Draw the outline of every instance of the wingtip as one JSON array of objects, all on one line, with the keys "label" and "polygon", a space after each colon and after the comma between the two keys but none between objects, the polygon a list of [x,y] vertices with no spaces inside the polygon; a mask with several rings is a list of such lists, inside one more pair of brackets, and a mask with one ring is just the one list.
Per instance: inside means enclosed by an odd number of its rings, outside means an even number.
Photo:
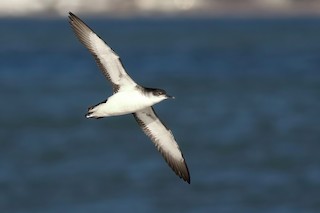
[{"label": "wingtip", "polygon": [[171,164],[168,165],[173,169],[173,170],[176,174],[177,175],[182,179],[189,184],[191,183],[189,170],[187,164],[184,159],[182,166],[181,165],[177,167],[176,167]]},{"label": "wingtip", "polygon": [[74,20],[75,16],[72,12],[71,12],[68,13],[69,15],[68,14],[69,22],[71,25]]},{"label": "wingtip", "polygon": [[191,184],[191,180],[189,171],[187,165],[186,166],[187,170],[187,174],[183,176],[182,175],[183,180],[187,182],[189,184]]},{"label": "wingtip", "polygon": [[183,179],[183,180],[189,184],[191,184],[190,176],[188,172],[188,175],[181,178]]},{"label": "wingtip", "polygon": [[70,11],[67,13],[69,14],[68,17],[70,20],[70,22],[75,21],[73,20],[79,19],[75,14]]},{"label": "wingtip", "polygon": [[70,18],[71,15],[72,16],[76,16],[70,11],[68,13]]}]

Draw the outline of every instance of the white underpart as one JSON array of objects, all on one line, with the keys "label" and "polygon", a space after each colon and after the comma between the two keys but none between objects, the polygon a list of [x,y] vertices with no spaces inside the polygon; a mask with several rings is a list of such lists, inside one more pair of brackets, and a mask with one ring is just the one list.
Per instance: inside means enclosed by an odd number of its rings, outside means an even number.
[{"label": "white underpart", "polygon": [[106,102],[98,105],[89,111],[91,113],[86,117],[104,117],[122,115],[133,113],[140,110],[158,103],[167,98],[164,96],[147,96],[143,94],[137,89],[130,91],[124,91],[116,93],[108,98]]}]

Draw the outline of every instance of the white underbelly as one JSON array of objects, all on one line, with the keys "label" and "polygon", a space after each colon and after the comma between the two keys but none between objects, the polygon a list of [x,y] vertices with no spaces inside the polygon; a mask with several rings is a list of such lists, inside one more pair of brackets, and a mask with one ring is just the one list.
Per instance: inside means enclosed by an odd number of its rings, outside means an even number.
[{"label": "white underbelly", "polygon": [[119,92],[108,98],[107,102],[99,105],[98,107],[97,105],[97,112],[101,113],[102,116],[112,116],[128,114],[138,111],[142,109],[150,106],[153,105],[146,96],[142,95],[139,93],[133,92],[135,93],[129,92],[131,93],[123,92]]}]

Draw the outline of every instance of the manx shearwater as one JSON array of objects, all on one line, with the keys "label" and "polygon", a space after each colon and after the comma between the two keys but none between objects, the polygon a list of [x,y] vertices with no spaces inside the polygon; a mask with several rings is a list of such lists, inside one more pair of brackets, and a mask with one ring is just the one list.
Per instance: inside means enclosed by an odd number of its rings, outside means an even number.
[{"label": "manx shearwater", "polygon": [[87,118],[99,118],[111,116],[123,115],[132,113],[137,122],[145,133],[153,142],[168,164],[178,176],[190,184],[190,177],[187,165],[182,153],[171,131],[161,121],[156,114],[152,106],[166,99],[174,97],[168,95],[165,90],[161,89],[146,88],[137,84],[126,72],[121,62],[119,57],[94,31],[73,13],[69,12],[69,17],[72,28],[80,42],[89,50],[94,57],[99,67],[106,78],[112,83],[113,93],[107,100],[88,109]]}]

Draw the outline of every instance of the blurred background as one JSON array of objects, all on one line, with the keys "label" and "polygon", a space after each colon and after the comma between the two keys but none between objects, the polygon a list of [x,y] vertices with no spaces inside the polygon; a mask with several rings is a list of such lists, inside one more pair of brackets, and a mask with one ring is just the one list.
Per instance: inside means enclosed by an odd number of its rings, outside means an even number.
[{"label": "blurred background", "polygon": [[[144,0],[127,1],[123,0],[75,0],[71,1],[53,0],[1,0],[0,5],[0,98],[0,212],[12,213],[97,212],[213,212],[320,213],[320,39],[320,1],[316,0]],[[105,100],[111,93],[111,88],[98,69],[91,55],[77,40],[69,26],[67,12],[72,11],[81,18],[105,40],[120,56],[129,74],[139,83],[145,86],[162,88],[177,99],[159,103],[155,108],[162,119],[172,130],[188,163],[191,176],[191,185],[186,184],[172,172],[148,138],[142,132],[131,115],[94,120],[88,120],[84,117],[87,107]]]},{"label": "blurred background", "polygon": [[66,12],[71,11],[83,14],[117,17],[148,16],[166,16],[171,15],[175,16],[179,15],[196,16],[219,16],[223,15],[232,16],[237,16],[241,15],[246,16],[256,15],[260,16],[265,15],[279,15],[283,16],[302,15],[320,15],[320,0],[160,0],[93,0],[89,1],[83,0],[71,0],[67,1],[63,0],[2,0],[0,4],[0,16],[60,16],[65,17]]}]

